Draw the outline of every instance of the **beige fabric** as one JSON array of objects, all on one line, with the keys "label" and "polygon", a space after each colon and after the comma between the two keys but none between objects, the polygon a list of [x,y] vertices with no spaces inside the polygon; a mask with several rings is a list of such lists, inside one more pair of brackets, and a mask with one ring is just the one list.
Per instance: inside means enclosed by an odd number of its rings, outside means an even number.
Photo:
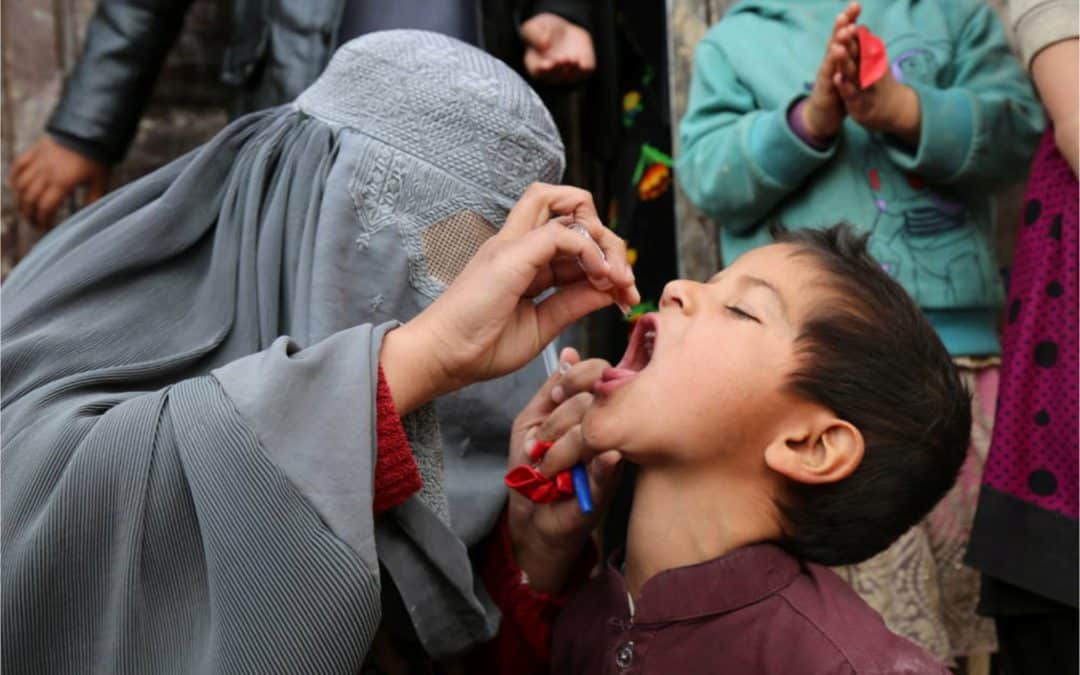
[{"label": "beige fabric", "polygon": [[[995,400],[984,400],[977,383],[980,375],[996,367],[996,360],[956,359],[962,379],[972,395],[972,436],[968,454],[956,484],[925,520],[911,529],[887,550],[862,564],[834,568],[884,619],[890,629],[922,646],[949,665],[956,665],[956,658],[993,653],[998,647],[993,621],[975,613],[980,587],[980,573],[962,563],[970,533],[983,469],[990,443]],[[986,659],[972,659],[973,664]]]},{"label": "beige fabric", "polygon": [[433,224],[422,233],[424,253],[430,275],[445,285],[450,285],[487,239],[496,233],[497,229],[481,215],[469,210],[464,210],[453,214]]},{"label": "beige fabric", "polygon": [[1080,35],[1080,4],[1075,0],[1009,0],[1009,12],[1012,25],[1017,35],[1022,59],[1026,67],[1030,69],[1032,60],[1038,52],[1054,43]]}]

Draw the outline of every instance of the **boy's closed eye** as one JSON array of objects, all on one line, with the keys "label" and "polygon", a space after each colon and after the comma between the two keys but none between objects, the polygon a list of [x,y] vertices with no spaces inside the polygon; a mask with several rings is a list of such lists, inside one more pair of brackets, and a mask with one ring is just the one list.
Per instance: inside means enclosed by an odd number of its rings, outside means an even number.
[{"label": "boy's closed eye", "polygon": [[740,320],[749,320],[760,324],[763,322],[755,316],[745,311],[734,305],[725,305],[725,307],[729,312]]}]

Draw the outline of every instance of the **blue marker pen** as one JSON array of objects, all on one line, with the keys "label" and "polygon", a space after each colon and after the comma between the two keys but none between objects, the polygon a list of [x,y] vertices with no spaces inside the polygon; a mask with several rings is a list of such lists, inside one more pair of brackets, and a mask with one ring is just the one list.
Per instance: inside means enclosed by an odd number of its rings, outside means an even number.
[{"label": "blue marker pen", "polygon": [[587,471],[583,463],[579,462],[573,466],[571,472],[575,495],[581,509],[584,514],[588,514],[592,512],[593,508],[592,500]]}]

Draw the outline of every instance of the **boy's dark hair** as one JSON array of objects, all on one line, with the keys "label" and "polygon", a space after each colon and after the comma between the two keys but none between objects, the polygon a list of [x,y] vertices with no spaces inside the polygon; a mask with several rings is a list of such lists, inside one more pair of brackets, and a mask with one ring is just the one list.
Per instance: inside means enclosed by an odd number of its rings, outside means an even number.
[{"label": "boy's dark hair", "polygon": [[834,483],[812,485],[793,482],[779,505],[787,533],[781,544],[801,558],[827,565],[852,564],[866,559],[883,550],[926,515],[954,483],[968,447],[971,423],[970,397],[937,334],[907,292],[889,276],[867,251],[867,235],[859,236],[848,223],[821,230],[786,231],[773,226],[774,239],[797,247],[795,255],[808,256],[826,273],[830,299],[811,314],[801,327],[796,346],[799,365],[789,377],[787,386],[798,395],[823,405],[861,431],[866,446],[862,461],[850,476]]}]

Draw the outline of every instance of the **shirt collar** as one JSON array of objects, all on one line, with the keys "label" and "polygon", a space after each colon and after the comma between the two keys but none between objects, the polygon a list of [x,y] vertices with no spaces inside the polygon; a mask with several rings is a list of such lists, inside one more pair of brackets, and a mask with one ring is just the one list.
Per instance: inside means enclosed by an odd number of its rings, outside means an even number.
[{"label": "shirt collar", "polygon": [[[687,620],[732,611],[757,602],[788,586],[800,573],[801,563],[777,545],[764,543],[744,547],[718,558],[693,565],[671,569],[657,574],[645,583],[637,600],[633,620],[635,624],[663,623]],[[621,553],[609,559],[608,570],[614,592],[626,599],[625,579],[615,564]]]}]

